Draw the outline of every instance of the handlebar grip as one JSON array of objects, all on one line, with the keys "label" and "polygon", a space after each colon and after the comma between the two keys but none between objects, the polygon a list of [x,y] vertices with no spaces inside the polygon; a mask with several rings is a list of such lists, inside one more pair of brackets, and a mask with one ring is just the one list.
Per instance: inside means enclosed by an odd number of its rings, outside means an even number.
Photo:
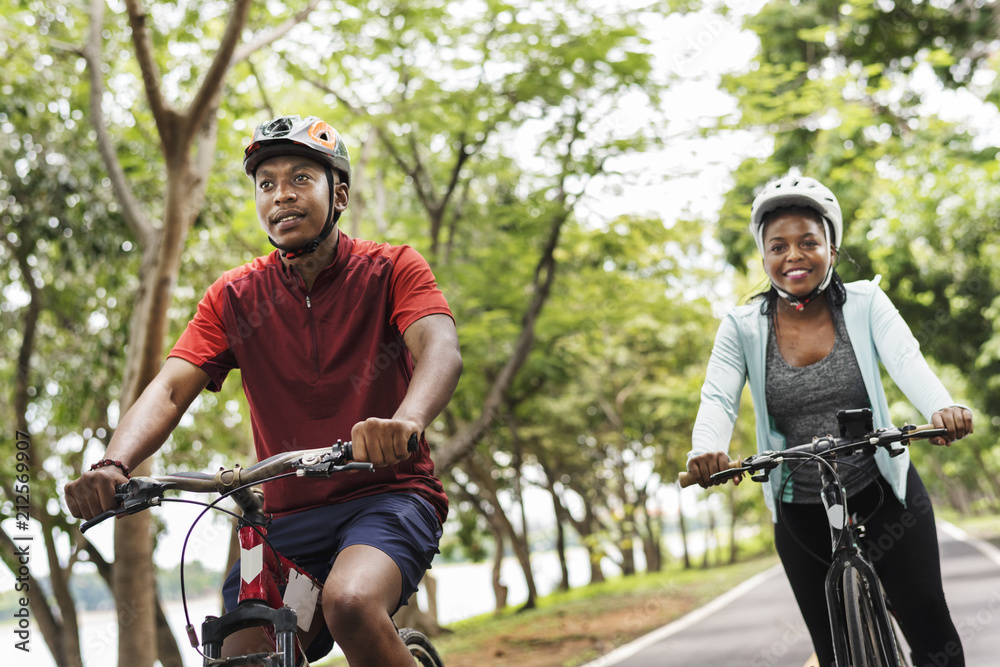
[{"label": "handlebar grip", "polygon": [[[412,453],[417,451],[419,447],[419,433],[414,433],[410,435],[407,444],[407,450]],[[342,443],[344,449],[342,449],[344,460],[349,461],[353,461],[353,443],[349,441]]]},{"label": "handlebar grip", "polygon": [[[678,482],[681,488],[686,488],[696,484],[694,477],[690,472],[685,471],[678,474]],[[732,470],[743,466],[743,459],[735,459],[737,460],[732,460],[728,463],[727,468]]]}]

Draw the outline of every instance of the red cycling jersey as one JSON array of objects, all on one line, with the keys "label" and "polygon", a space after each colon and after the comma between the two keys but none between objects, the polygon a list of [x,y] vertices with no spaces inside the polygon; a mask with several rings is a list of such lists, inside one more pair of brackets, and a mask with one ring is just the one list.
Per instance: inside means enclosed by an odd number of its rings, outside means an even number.
[{"label": "red cycling jersey", "polygon": [[[276,251],[223,274],[208,290],[170,355],[193,363],[210,375],[209,390],[218,391],[230,369],[239,368],[250,409],[257,456],[262,459],[288,450],[325,447],[339,438],[348,439],[354,424],[368,417],[391,418],[404,398],[414,368],[402,334],[414,321],[433,313],[452,314],[426,261],[413,248],[352,239],[340,232],[336,259],[319,274],[310,292],[299,274],[285,267]],[[303,483],[293,477],[264,485],[266,511],[280,515],[385,492],[415,492],[431,502],[443,523],[449,504],[434,469],[426,441],[422,439],[418,452],[398,464],[376,469],[373,474],[357,473]]]}]

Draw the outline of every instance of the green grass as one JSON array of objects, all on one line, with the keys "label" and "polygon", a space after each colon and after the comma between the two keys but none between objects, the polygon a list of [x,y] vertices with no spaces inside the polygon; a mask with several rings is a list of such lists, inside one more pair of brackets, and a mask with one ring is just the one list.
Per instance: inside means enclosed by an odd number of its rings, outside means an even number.
[{"label": "green grass", "polygon": [[976,516],[962,516],[949,507],[935,507],[935,511],[940,518],[948,521],[961,528],[971,535],[985,539],[1000,537],[1000,516],[987,514]]}]

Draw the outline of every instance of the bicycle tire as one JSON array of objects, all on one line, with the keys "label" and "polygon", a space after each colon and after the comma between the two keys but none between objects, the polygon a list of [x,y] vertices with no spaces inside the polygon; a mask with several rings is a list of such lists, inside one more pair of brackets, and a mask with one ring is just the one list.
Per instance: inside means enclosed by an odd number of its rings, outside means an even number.
[{"label": "bicycle tire", "polygon": [[423,667],[444,667],[441,659],[431,642],[425,635],[418,631],[408,628],[402,628],[398,632],[411,654],[415,658],[415,663]]},{"label": "bicycle tire", "polygon": [[884,590],[881,581],[879,581],[879,594],[885,599],[888,616],[889,632],[896,647],[896,657],[899,667],[910,667],[910,663],[899,637],[903,636],[900,628],[898,624],[898,618]]},{"label": "bicycle tire", "polygon": [[879,642],[874,609],[858,570],[853,567],[846,567],[843,576],[843,597],[851,667],[889,667],[883,659],[882,652]]}]

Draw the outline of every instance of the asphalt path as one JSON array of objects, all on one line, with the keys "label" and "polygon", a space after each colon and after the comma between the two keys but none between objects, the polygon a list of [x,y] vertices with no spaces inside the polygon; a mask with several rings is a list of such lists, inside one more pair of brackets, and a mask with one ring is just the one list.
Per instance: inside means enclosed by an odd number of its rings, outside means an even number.
[{"label": "asphalt path", "polygon": [[[811,643],[783,571],[777,566],[758,575],[700,609],[585,666],[590,667],[682,667],[802,667],[812,652]],[[955,526],[938,521],[944,584],[953,618],[963,642],[967,667],[996,667],[1000,663],[1000,550],[989,544],[970,538]],[[948,657],[943,655],[933,663],[914,667],[948,667]]]}]

